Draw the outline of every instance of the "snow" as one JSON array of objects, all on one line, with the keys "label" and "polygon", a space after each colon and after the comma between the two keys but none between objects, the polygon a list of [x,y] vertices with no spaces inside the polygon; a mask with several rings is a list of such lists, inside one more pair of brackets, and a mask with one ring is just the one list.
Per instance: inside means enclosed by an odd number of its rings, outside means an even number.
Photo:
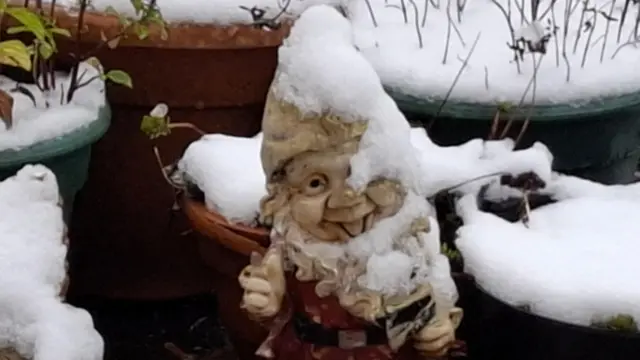
[{"label": "snow", "polygon": [[262,142],[262,132],[251,138],[236,137],[220,134],[210,134],[205,136],[189,145],[178,164],[178,169],[186,178],[200,188],[205,193],[205,204],[209,210],[217,212],[233,223],[239,223],[247,225],[257,225],[260,199],[266,195],[265,176],[262,169],[260,157],[260,149]]},{"label": "snow", "polygon": [[465,271],[474,276],[481,287],[499,299],[513,305],[528,305],[532,313],[561,321],[584,326],[622,314],[632,316],[636,322],[640,321],[640,287],[636,286],[640,264],[636,260],[640,247],[637,237],[640,232],[640,223],[634,218],[640,211],[639,184],[629,185],[607,186],[568,176],[557,175],[545,191],[560,201],[531,211],[528,228],[521,223],[510,223],[495,216],[478,210],[474,194],[467,195],[458,202],[458,210],[465,225],[459,229],[456,244],[464,258]]},{"label": "snow", "polygon": [[[620,21],[607,21],[603,14],[620,20],[625,1],[590,0],[587,7],[603,11],[596,16],[587,11],[581,23],[584,2],[576,0],[557,0],[551,12],[550,1],[541,1],[538,22],[531,22],[531,1],[495,0],[456,1],[434,0],[351,0],[348,4],[349,16],[354,26],[355,43],[378,73],[384,84],[400,92],[424,99],[443,99],[454,82],[477,37],[477,45],[451,94],[450,100],[489,104],[503,102],[519,103],[526,93],[525,103],[577,103],[599,97],[626,94],[640,90],[640,74],[634,68],[640,60],[640,49],[635,46],[634,24],[639,7],[635,5],[630,7],[618,42],[618,29]],[[528,52],[520,63],[520,74],[513,60],[514,54],[506,44],[512,42],[511,32],[505,17],[496,2],[511,14],[511,22],[516,36],[523,36],[525,40],[539,41],[541,28],[547,35],[557,25],[557,33],[548,41],[546,55],[536,54],[534,63],[532,53]],[[574,9],[570,14],[565,37],[565,8]],[[523,4],[527,22],[522,22],[520,12],[516,4]],[[459,21],[456,4],[466,4]],[[585,30],[587,21],[593,25],[592,30]],[[538,69],[534,84],[528,85],[534,80],[536,65]],[[406,9],[406,22],[403,13],[403,5]],[[582,66],[585,49],[588,53]],[[562,52],[566,52],[567,67]],[[377,27],[372,20],[372,13],[375,18]],[[450,25],[448,13],[452,20]]]},{"label": "snow", "polygon": [[[156,0],[165,21],[172,23],[192,23],[222,25],[250,24],[254,22],[250,11],[241,8],[241,6],[250,9],[254,7],[265,11],[263,19],[273,19],[277,17],[280,20],[295,18],[310,6],[321,3],[338,4],[343,0],[218,0]],[[110,6],[123,15],[137,18],[130,0],[91,0],[91,9],[98,11],[104,11]],[[58,0],[55,4],[71,8],[77,5],[77,0]],[[282,11],[286,5],[286,12]]]},{"label": "snow", "polygon": [[0,286],[3,290],[0,294],[0,348],[11,347],[16,349],[24,358],[38,360],[66,359],[71,360],[101,360],[103,355],[103,340],[94,328],[91,316],[85,311],[61,302],[59,295],[65,275],[66,246],[62,242],[65,235],[65,227],[62,217],[62,209],[58,205],[60,198],[55,174],[42,165],[26,165],[14,176],[0,183]]},{"label": "snow", "polygon": [[[51,90],[46,94],[39,91],[34,84],[19,84],[29,90],[34,95],[36,102],[36,107],[30,97],[20,92],[9,92],[16,87],[16,82],[4,76],[0,76],[0,89],[8,92],[14,98],[13,114],[13,127],[7,130],[3,121],[0,121],[0,152],[7,150],[17,150],[70,133],[97,120],[99,111],[106,103],[104,82],[98,78],[76,91],[71,102],[63,105],[60,100],[69,87],[71,75],[59,73],[56,78],[56,89]],[[99,74],[97,69],[86,63],[80,63],[79,75],[85,74],[79,79],[84,82]]]}]

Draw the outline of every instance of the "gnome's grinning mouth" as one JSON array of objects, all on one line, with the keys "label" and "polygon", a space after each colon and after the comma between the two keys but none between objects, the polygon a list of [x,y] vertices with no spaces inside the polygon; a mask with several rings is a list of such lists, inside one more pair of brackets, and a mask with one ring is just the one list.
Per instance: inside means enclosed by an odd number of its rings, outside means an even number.
[{"label": "gnome's grinning mouth", "polygon": [[373,211],[366,215],[362,218],[356,221],[360,221],[361,223],[355,230],[353,226],[347,226],[347,223],[335,223],[343,230],[352,237],[355,237],[369,230],[370,224],[372,224],[374,213]]}]

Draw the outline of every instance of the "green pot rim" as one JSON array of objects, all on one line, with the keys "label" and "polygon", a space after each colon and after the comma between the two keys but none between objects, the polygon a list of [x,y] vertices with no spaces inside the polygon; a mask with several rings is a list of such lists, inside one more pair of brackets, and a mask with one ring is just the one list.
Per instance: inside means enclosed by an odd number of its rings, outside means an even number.
[{"label": "green pot rim", "polygon": [[[532,121],[582,120],[586,116],[592,117],[640,105],[640,91],[613,96],[600,97],[571,103],[546,103],[537,105],[531,110],[526,106],[516,111],[508,112],[519,117],[526,117],[530,115]],[[458,118],[484,121],[494,118],[498,104],[477,103],[449,100],[443,107],[439,114],[440,117]],[[406,93],[399,89],[385,86],[386,91],[396,102],[401,110],[418,114],[435,115],[443,100],[436,98],[422,98]]]},{"label": "green pot rim", "polygon": [[99,109],[97,119],[87,125],[77,129],[72,132],[56,138],[40,142],[18,150],[8,150],[0,151],[0,168],[8,168],[18,166],[29,163],[35,163],[69,153],[76,150],[91,144],[95,142],[105,134],[110,125],[111,113],[110,106],[107,104]]}]

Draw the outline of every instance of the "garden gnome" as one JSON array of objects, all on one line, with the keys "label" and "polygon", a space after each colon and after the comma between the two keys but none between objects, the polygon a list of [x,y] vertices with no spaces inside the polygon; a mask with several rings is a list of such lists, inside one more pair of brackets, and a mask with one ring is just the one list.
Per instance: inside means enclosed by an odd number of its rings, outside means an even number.
[{"label": "garden gnome", "polygon": [[439,230],[431,208],[420,190],[421,165],[409,140],[410,128],[394,102],[386,95],[374,70],[352,44],[350,23],[330,6],[320,5],[309,8],[299,18],[279,51],[279,65],[268,95],[262,124],[264,137],[261,153],[262,164],[266,175],[268,194],[261,202],[261,219],[272,227],[272,244],[264,256],[254,255],[239,277],[244,294],[241,306],[254,318],[269,325],[272,331],[258,351],[259,355],[285,360],[304,359],[349,360],[380,359],[413,359],[445,355],[453,342],[462,313],[454,304],[457,296],[446,257],[440,253]]}]

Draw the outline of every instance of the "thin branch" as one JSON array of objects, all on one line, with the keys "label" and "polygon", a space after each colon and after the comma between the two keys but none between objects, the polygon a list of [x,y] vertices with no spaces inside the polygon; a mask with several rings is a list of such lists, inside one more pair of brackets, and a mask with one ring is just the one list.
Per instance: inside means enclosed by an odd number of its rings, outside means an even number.
[{"label": "thin branch", "polygon": [[[615,1],[611,1],[611,5],[610,10],[606,19],[606,26],[603,43],[600,56],[600,63],[602,63],[604,59],[605,49],[606,51],[607,40],[609,32],[610,26],[611,21],[613,12],[614,11]],[[595,28],[595,24],[594,22],[594,26]]]},{"label": "thin branch", "polygon": [[458,82],[464,70],[468,65],[470,59],[475,50],[481,35],[481,32],[479,32],[476,37],[466,58],[465,59],[454,80],[447,92],[436,113],[434,116],[434,120],[432,120],[428,127],[429,129],[438,117],[445,105]]},{"label": "thin branch", "polygon": [[[508,25],[512,40],[512,44],[516,44],[515,34],[515,30],[511,22],[510,15],[510,10],[509,13],[505,9],[497,0],[491,0],[491,2],[497,6],[502,13],[506,20]],[[516,56],[515,60],[517,68],[518,74],[522,73],[521,72],[519,61]],[[511,4],[511,1],[509,1],[509,4]]]},{"label": "thin branch", "polygon": [[413,8],[414,12],[414,23],[419,45],[419,48],[422,49],[423,47],[423,42],[419,21],[419,13],[418,8],[414,0],[409,0]]}]

